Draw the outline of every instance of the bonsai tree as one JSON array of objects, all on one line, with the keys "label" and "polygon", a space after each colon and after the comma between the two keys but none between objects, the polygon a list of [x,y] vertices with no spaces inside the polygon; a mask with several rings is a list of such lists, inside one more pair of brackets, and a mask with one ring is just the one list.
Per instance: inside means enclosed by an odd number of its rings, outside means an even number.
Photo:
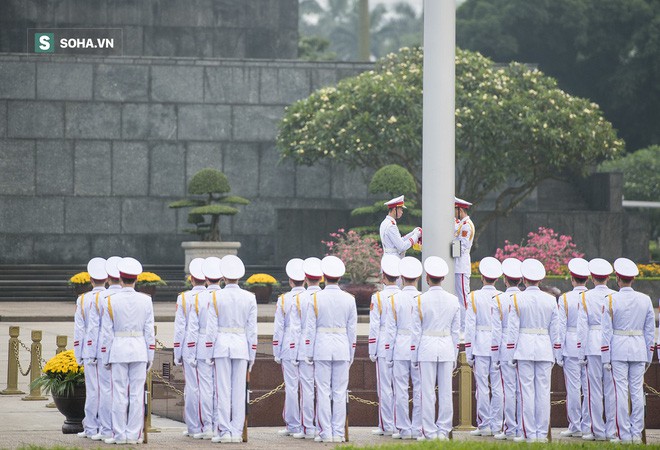
[{"label": "bonsai tree", "polygon": [[200,235],[203,241],[221,241],[219,226],[219,219],[221,215],[235,215],[240,211],[232,205],[246,205],[250,203],[247,199],[237,196],[229,196],[230,188],[227,178],[222,172],[212,168],[205,168],[196,173],[192,178],[188,186],[188,193],[192,197],[169,203],[169,208],[180,208],[191,207],[188,217],[188,223],[194,225],[195,228],[183,230],[187,232]]}]

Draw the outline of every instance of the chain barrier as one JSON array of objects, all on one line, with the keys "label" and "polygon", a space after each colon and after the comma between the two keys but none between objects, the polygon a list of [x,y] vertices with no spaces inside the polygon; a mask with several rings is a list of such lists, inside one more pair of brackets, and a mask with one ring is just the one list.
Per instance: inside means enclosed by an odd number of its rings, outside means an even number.
[{"label": "chain barrier", "polygon": [[[43,358],[40,351],[39,351],[37,357],[38,355],[38,359],[40,362],[40,369],[42,369],[44,365],[45,365],[47,361]],[[31,354],[31,349],[19,339],[17,341],[20,346],[30,354]],[[16,347],[15,352],[18,360],[18,350],[17,346],[14,347]],[[30,369],[29,367],[27,373],[23,374],[25,377],[29,373]],[[19,361],[19,365],[20,367],[20,363]],[[21,373],[23,373],[22,370]]]},{"label": "chain barrier", "polygon": [[183,396],[185,394],[180,390],[178,389],[167,380],[163,377],[158,372],[154,371],[152,371],[152,375],[153,375],[164,383],[165,385],[166,386],[179,395]]},{"label": "chain barrier", "polygon": [[165,346],[159,339],[155,339],[156,346],[157,346],[156,348],[160,350],[164,348],[165,348]]},{"label": "chain barrier", "polygon": [[660,397],[660,392],[645,382],[644,385],[644,386],[650,394],[654,395],[655,396]]},{"label": "chain barrier", "polygon": [[20,341],[16,342],[15,340],[13,347],[13,348],[15,359],[17,363],[19,371],[20,372],[22,376],[28,376],[31,370],[31,363],[25,372],[23,370],[20,362],[18,348],[18,343],[19,343],[25,347]]},{"label": "chain barrier", "polygon": [[272,390],[265,394],[261,396],[249,401],[249,404],[252,405],[257,403],[275,394],[285,388],[285,384],[284,382]]}]

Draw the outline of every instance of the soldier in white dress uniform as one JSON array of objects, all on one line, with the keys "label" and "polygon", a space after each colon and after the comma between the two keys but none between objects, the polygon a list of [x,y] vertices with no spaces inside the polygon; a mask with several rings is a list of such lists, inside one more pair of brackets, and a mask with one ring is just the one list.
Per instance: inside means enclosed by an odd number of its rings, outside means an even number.
[{"label": "soldier in white dress uniform", "polygon": [[96,342],[98,338],[98,322],[97,309],[96,305],[102,292],[104,292],[107,275],[105,268],[106,260],[102,258],[96,257],[89,261],[87,267],[93,289],[89,292],[85,293],[78,297],[74,319],[75,324],[74,333],[74,353],[79,365],[84,365],[86,397],[85,402],[85,417],[82,423],[84,430],[77,435],[83,438],[91,438],[99,433],[99,420],[98,415],[100,399],[99,381],[96,351]]},{"label": "soldier in white dress uniform", "polygon": [[471,263],[470,253],[474,238],[475,232],[475,228],[467,212],[472,203],[466,201],[455,197],[455,222],[454,239],[460,242],[460,256],[454,258],[455,288],[456,295],[462,302],[464,307],[461,313],[461,329],[463,330],[465,326],[465,316],[468,306],[468,295],[470,291],[470,285]]},{"label": "soldier in white dress uniform", "polygon": [[[518,286],[521,281],[522,275],[520,271],[521,261],[515,258],[508,258],[501,262],[504,276],[504,283],[507,289],[504,293],[496,295],[495,300],[501,314],[492,315],[495,322],[494,327],[502,331],[502,336],[500,340],[499,357],[500,362],[509,360],[507,346],[508,340],[508,323],[513,305],[512,297],[521,292]],[[519,409],[520,396],[517,373],[515,368],[505,362],[500,364],[500,372],[502,376],[503,392],[504,427],[501,433],[493,435],[495,439],[500,440],[513,439],[520,434],[520,413]]]},{"label": "soldier in white dress uniform", "polygon": [[[423,271],[421,262],[413,257],[405,257],[400,261],[399,268],[403,282],[403,289],[398,293],[390,297],[392,307],[386,318],[386,342],[394,343],[387,355],[388,362],[393,365],[393,384],[395,404],[394,409],[394,425],[397,431],[392,436],[396,439],[412,439],[421,436],[421,386],[419,376],[419,367],[412,367],[412,353],[416,349],[411,345],[413,302],[420,293],[417,289],[417,283]],[[409,414],[409,379],[412,379],[413,397],[412,421]]]},{"label": "soldier in white dress uniform", "polygon": [[513,296],[513,310],[509,317],[508,343],[515,347],[511,363],[517,366],[521,391],[522,429],[523,435],[514,439],[514,441],[526,440],[530,442],[547,442],[547,436],[550,423],[550,388],[552,366],[561,353],[561,345],[558,332],[559,322],[556,298],[540,290],[538,286],[545,276],[545,269],[540,261],[533,259],[525,259],[520,266],[526,290]]},{"label": "soldier in white dress uniform", "polygon": [[147,371],[151,369],[155,351],[154,318],[152,300],[148,295],[136,292],[134,288],[137,277],[142,271],[142,265],[134,258],[122,258],[118,265],[123,288],[120,292],[107,297],[107,307],[102,320],[102,353],[105,353],[104,363],[110,365],[112,372],[113,394],[113,408],[112,415],[113,437],[104,441],[109,444],[135,444],[142,441],[144,410],[144,387]]},{"label": "soldier in white dress uniform", "polygon": [[97,361],[96,370],[98,374],[99,397],[98,412],[98,433],[90,438],[93,440],[103,440],[112,438],[112,385],[111,370],[102,363],[98,365],[98,361],[103,361],[103,356],[99,342],[102,330],[102,319],[105,313],[107,306],[107,297],[117,293],[123,289],[119,277],[119,271],[116,264],[123,258],[116,256],[112,256],[106,260],[105,269],[108,276],[107,280],[108,288],[100,292],[98,299],[95,303],[96,307],[90,310],[90,322],[89,335],[98,337],[93,341],[91,353]]},{"label": "soldier in white dress uniform", "polygon": [[303,267],[307,288],[305,292],[300,295],[300,315],[291,318],[300,330],[300,339],[296,349],[299,374],[300,421],[301,425],[301,432],[292,434],[295,439],[316,439],[315,391],[314,370],[314,362],[306,359],[305,330],[307,319],[307,314],[310,309],[313,294],[321,291],[319,285],[323,275],[320,258],[310,257],[304,260]]},{"label": "soldier in white dress uniform", "polygon": [[379,402],[378,410],[379,422],[377,429],[372,430],[372,434],[390,436],[394,433],[394,416],[393,408],[394,404],[393,391],[393,371],[392,366],[387,360],[387,353],[394,343],[385,341],[385,320],[391,309],[390,297],[400,291],[397,285],[400,276],[398,255],[387,254],[382,257],[381,264],[382,280],[384,288],[372,295],[370,306],[369,337],[369,356],[371,361],[376,363],[377,385],[377,390]]},{"label": "soldier in white dress uniform", "polygon": [[205,284],[206,280],[202,270],[203,258],[194,258],[189,264],[188,268],[191,279],[192,289],[180,293],[177,298],[176,305],[173,342],[174,364],[179,366],[183,365],[185,383],[184,388],[184,420],[187,425],[183,435],[192,437],[202,432],[199,386],[198,381],[196,349],[197,351],[197,342],[191,331],[191,317],[196,314],[199,294],[205,291]]},{"label": "soldier in white dress uniform", "polygon": [[215,365],[216,403],[215,422],[217,426],[212,441],[217,443],[242,442],[245,415],[246,387],[246,371],[251,371],[256,357],[257,345],[257,309],[256,298],[254,294],[239,287],[238,282],[246,272],[243,262],[236,255],[225,255],[221,261],[221,272],[227,284],[216,298],[216,304],[209,307],[210,314],[207,325],[207,343],[211,343],[214,359],[208,363]]},{"label": "soldier in white dress uniform", "polygon": [[418,227],[411,232],[402,237],[399,231],[396,221],[403,216],[403,211],[406,207],[404,203],[404,196],[402,195],[384,203],[388,208],[388,214],[381,223],[380,228],[380,236],[384,254],[390,254],[397,255],[400,259],[404,257],[407,250],[420,240],[422,233],[422,229]]},{"label": "soldier in white dress uniform", "polygon": [[[459,345],[460,315],[460,305],[457,297],[447,292],[440,286],[449,271],[447,263],[439,257],[431,256],[425,260],[424,265],[429,291],[416,297],[413,303],[413,318],[411,348],[413,365],[419,365],[421,387],[420,402],[422,433],[417,439],[422,440],[432,439],[447,440],[452,427],[453,413],[452,386],[452,372],[456,368]],[[435,389],[437,385],[437,410]]]},{"label": "soldier in white dress uniform", "polygon": [[[587,290],[586,283],[590,274],[587,260],[580,258],[572,258],[568,264],[573,290],[562,294],[559,299],[560,338],[562,345],[562,357],[556,362],[563,367],[566,390],[567,401],[566,405],[569,428],[559,433],[563,437],[580,437],[584,434],[588,434],[591,428],[587,395],[587,375],[585,366],[579,365],[577,342],[577,327],[580,299],[581,294]],[[584,392],[584,402],[580,399]]]},{"label": "soldier in white dress uniform", "polygon": [[222,277],[221,268],[221,260],[217,257],[206,257],[201,264],[202,274],[206,280],[206,290],[194,295],[194,305],[189,316],[189,341],[196,341],[195,351],[196,371],[199,394],[196,411],[202,430],[191,437],[198,439],[212,439],[215,428],[215,407],[216,397],[215,392],[214,369],[212,364],[213,348],[213,342],[207,341],[207,331],[210,308],[214,308],[220,293],[220,281]]},{"label": "soldier in white dress uniform", "polygon": [[477,429],[469,433],[474,436],[488,436],[501,433],[503,426],[503,382],[500,370],[499,351],[501,336],[500,320],[496,320],[494,316],[501,316],[501,311],[496,298],[501,292],[494,287],[495,283],[503,273],[501,263],[493,257],[486,257],[481,260],[479,267],[483,284],[482,289],[470,292],[469,296],[465,330],[465,345],[468,364],[473,367],[476,389],[475,393],[477,405]]},{"label": "soldier in white dress uniform", "polygon": [[[620,258],[614,261],[614,268],[620,289],[618,293],[608,295],[602,320],[603,331],[602,356],[605,371],[611,371],[614,378],[616,414],[615,412],[616,437],[611,440],[615,442],[625,442],[642,443],[642,431],[644,427],[644,407],[645,401],[643,389],[644,374],[650,365],[653,357],[655,333],[655,322],[653,308],[650,296],[634,291],[631,285],[639,270],[634,262],[625,258]],[[629,413],[629,394],[632,408]]]},{"label": "soldier in white dress uniform", "polygon": [[321,263],[326,282],[325,288],[321,291],[313,294],[307,309],[305,333],[305,349],[308,362],[313,360],[315,367],[315,378],[317,389],[317,424],[319,435],[314,441],[331,442],[343,442],[345,438],[346,404],[348,394],[349,368],[353,361],[356,347],[357,310],[354,297],[339,288],[338,283],[345,270],[343,262],[335,256],[326,256]]},{"label": "soldier in white dress uniform", "polygon": [[304,284],[305,274],[303,268],[304,261],[299,258],[292,258],[287,264],[285,269],[289,280],[290,291],[279,296],[276,306],[274,322],[273,344],[273,353],[275,362],[281,365],[285,384],[285,400],[282,414],[286,427],[277,433],[282,436],[288,436],[301,432],[301,426],[299,396],[299,375],[298,348],[301,332],[299,316],[301,311],[301,297],[305,292]]},{"label": "soldier in white dress uniform", "polygon": [[[602,360],[602,328],[601,321],[605,303],[608,295],[615,292],[607,287],[607,281],[613,270],[612,265],[604,259],[596,258],[589,261],[589,268],[595,287],[580,294],[580,298],[577,329],[578,360],[581,365],[586,366],[587,378],[587,398],[589,402],[589,408],[591,427],[589,433],[583,434],[582,439],[589,440],[605,440],[609,438],[613,438],[616,433],[615,418],[615,403],[614,384],[611,372],[603,373]],[[602,414],[605,412],[606,422]]]}]

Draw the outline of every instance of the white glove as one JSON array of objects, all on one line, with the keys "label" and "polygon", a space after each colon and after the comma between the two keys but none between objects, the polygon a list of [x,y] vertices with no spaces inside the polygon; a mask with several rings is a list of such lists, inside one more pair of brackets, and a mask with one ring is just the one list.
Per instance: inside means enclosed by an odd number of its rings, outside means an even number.
[{"label": "white glove", "polygon": [[393,367],[394,363],[393,360],[388,360],[390,361],[386,361],[387,368],[388,367]]},{"label": "white glove", "polygon": [[215,362],[213,358],[210,358],[205,360],[206,364],[212,366],[216,363]]},{"label": "white glove", "polygon": [[561,358],[557,358],[556,363],[561,367],[565,366],[564,365],[564,362],[563,357],[559,357]]},{"label": "white glove", "polygon": [[313,365],[313,359],[310,357],[306,357],[305,360],[306,364],[311,365]]},{"label": "white glove", "polygon": [[111,370],[111,364],[109,363],[105,363],[104,366],[107,370]]},{"label": "white glove", "polygon": [[471,367],[475,366],[474,365],[474,357],[469,357],[471,358],[467,358],[467,364]]},{"label": "white glove", "polygon": [[96,366],[97,364],[97,359],[95,358],[91,358],[87,360],[87,364],[91,366]]},{"label": "white glove", "polygon": [[182,364],[182,359],[174,359],[174,365],[177,366],[181,366]]},{"label": "white glove", "polygon": [[603,363],[603,369],[609,371],[613,370],[612,369],[611,363]]},{"label": "white glove", "polygon": [[500,361],[493,361],[492,363],[493,367],[495,370],[499,370],[501,366],[501,365]]},{"label": "white glove", "polygon": [[512,361],[508,361],[509,366],[514,368],[517,367],[517,360],[510,360]]},{"label": "white glove", "polygon": [[298,367],[299,365],[299,361],[295,359],[291,361],[293,366]]},{"label": "white glove", "polygon": [[255,360],[250,360],[248,364],[248,372],[252,373],[251,372],[255,362]]},{"label": "white glove", "polygon": [[585,358],[578,360],[578,364],[581,366],[586,366],[587,364],[587,359]]},{"label": "white glove", "polygon": [[413,230],[413,240],[418,243],[422,235],[422,229],[419,227],[418,227]]},{"label": "white glove", "polygon": [[277,357],[275,357],[274,360],[277,364],[281,364],[281,358]]},{"label": "white glove", "polygon": [[419,367],[419,363],[417,360],[416,362],[412,362],[412,367],[416,369],[420,368]]},{"label": "white glove", "polygon": [[147,366],[146,371],[149,372],[152,368],[153,364],[153,360],[147,363]]},{"label": "white glove", "polygon": [[375,362],[377,361],[377,357],[373,355],[370,355],[369,358],[372,361],[370,362]]},{"label": "white glove", "polygon": [[190,360],[189,359],[188,363],[192,368],[196,368],[197,366],[197,360],[198,359],[194,358]]}]

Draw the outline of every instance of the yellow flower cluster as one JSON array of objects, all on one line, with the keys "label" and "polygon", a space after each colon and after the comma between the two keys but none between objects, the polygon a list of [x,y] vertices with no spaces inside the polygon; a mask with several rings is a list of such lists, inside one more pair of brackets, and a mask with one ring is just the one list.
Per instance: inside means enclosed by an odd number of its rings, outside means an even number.
[{"label": "yellow flower cluster", "polygon": [[258,273],[251,276],[246,280],[246,284],[255,284],[259,283],[268,284],[276,284],[277,280],[273,277],[271,275],[260,273]]},{"label": "yellow flower cluster", "polygon": [[86,272],[80,272],[76,274],[69,279],[69,283],[76,284],[85,284],[90,283],[90,277],[89,273],[85,271]]},{"label": "yellow flower cluster", "polygon": [[137,278],[137,282],[150,282],[161,281],[161,279],[157,274],[150,272],[142,272]]},{"label": "yellow flower cluster", "polygon": [[64,374],[71,373],[81,373],[84,371],[84,367],[77,364],[73,350],[68,350],[58,354],[47,362],[43,370],[45,374],[55,374],[60,373]]},{"label": "yellow flower cluster", "polygon": [[639,276],[642,277],[660,277],[660,264],[655,263],[653,264],[639,264],[638,267],[640,273]]}]

